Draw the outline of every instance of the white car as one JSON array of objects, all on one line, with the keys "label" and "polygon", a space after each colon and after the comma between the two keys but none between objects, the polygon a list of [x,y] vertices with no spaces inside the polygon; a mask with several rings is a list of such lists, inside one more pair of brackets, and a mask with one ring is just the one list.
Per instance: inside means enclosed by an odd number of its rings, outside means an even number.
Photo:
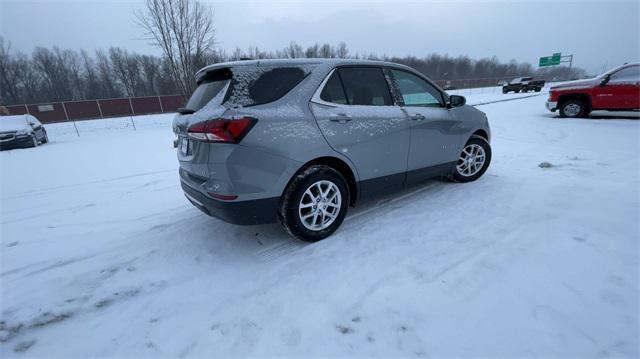
[{"label": "white car", "polygon": [[30,147],[34,147],[49,142],[45,128],[38,119],[31,115],[26,114],[24,115],[0,116],[0,149],[4,150],[8,149]]}]

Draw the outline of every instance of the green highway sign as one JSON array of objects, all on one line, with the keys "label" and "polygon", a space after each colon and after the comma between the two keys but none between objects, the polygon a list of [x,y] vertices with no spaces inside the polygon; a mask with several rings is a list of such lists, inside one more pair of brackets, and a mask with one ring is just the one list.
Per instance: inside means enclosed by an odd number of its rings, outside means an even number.
[{"label": "green highway sign", "polygon": [[555,53],[551,56],[544,57],[540,57],[539,62],[539,67],[541,67],[559,65],[561,61],[561,57],[562,57],[561,53]]}]

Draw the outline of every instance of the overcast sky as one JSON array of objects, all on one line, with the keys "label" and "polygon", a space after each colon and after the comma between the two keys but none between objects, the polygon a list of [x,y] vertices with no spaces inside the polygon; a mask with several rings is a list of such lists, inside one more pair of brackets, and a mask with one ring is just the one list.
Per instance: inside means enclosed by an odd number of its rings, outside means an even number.
[{"label": "overcast sky", "polygon": [[[253,45],[265,50],[282,49],[292,40],[306,47],[316,42],[346,42],[351,52],[374,52],[379,54],[424,56],[431,53],[448,54],[452,56],[467,55],[475,59],[496,56],[502,61],[513,59],[537,64],[538,58],[557,52],[574,55],[574,63],[592,73],[640,59],[640,1],[529,1],[416,1],[410,2],[372,1],[205,1],[213,6],[218,46],[230,52],[237,47],[245,49]],[[143,39],[143,33],[132,21],[134,10],[143,8],[143,1],[88,0],[82,1],[58,1],[0,0],[0,33],[16,49],[28,53],[38,46],[93,50],[117,46],[143,53],[160,54]]]}]

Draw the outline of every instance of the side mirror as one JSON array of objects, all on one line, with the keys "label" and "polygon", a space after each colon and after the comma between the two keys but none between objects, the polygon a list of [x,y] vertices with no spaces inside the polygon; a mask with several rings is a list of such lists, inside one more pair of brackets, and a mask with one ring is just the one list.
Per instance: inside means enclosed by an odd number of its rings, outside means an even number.
[{"label": "side mirror", "polygon": [[605,86],[609,81],[610,79],[610,75],[605,75],[600,84],[601,86]]},{"label": "side mirror", "polygon": [[466,99],[464,96],[456,95],[451,95],[449,98],[449,105],[451,108],[455,107],[459,107],[465,105],[466,103]]}]

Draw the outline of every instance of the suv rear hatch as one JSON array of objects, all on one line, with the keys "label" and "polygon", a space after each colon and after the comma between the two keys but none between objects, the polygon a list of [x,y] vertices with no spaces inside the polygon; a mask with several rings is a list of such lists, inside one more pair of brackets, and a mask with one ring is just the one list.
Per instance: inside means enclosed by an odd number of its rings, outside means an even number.
[{"label": "suv rear hatch", "polygon": [[195,181],[204,182],[208,176],[209,143],[190,139],[188,133],[189,127],[193,124],[216,118],[222,117],[228,108],[221,106],[232,76],[230,69],[222,69],[199,81],[198,86],[185,106],[179,110],[173,122],[173,130],[176,135],[177,153],[181,171]]},{"label": "suv rear hatch", "polygon": [[240,108],[261,105],[276,101],[285,95],[305,78],[311,70],[308,66],[259,66],[259,63],[205,69],[196,75],[198,86],[185,106],[174,119],[173,128],[177,137],[176,142],[182,178],[187,179],[194,185],[200,185],[210,177],[210,153],[218,146],[238,143],[258,120],[254,118],[238,118]]}]

